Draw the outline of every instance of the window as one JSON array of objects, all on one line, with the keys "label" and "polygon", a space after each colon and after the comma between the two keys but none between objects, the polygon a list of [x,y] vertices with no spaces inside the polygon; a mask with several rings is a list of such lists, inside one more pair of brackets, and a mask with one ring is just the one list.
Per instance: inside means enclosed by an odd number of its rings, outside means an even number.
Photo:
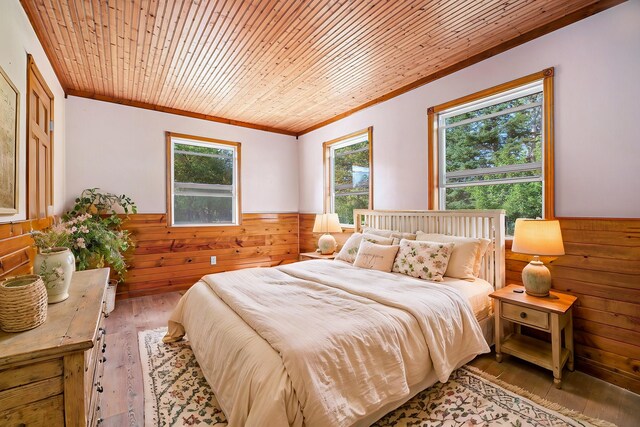
[{"label": "window", "polygon": [[168,206],[169,224],[173,226],[206,225],[239,225],[240,197],[239,167],[240,163],[240,143],[177,134],[167,132],[168,190]]},{"label": "window", "polygon": [[338,214],[341,224],[347,226],[353,226],[353,209],[372,209],[372,127],[364,130],[324,143],[325,175],[325,211]]},{"label": "window", "polygon": [[429,148],[431,172],[430,177],[430,209],[506,209],[507,234],[512,236],[516,218],[553,217],[553,204],[552,85],[553,68],[434,108],[429,109]]}]

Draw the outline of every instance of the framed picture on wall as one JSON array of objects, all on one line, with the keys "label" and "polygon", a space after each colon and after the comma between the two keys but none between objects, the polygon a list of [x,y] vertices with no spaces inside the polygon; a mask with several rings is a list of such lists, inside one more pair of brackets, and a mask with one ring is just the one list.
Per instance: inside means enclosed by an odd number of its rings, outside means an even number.
[{"label": "framed picture on wall", "polygon": [[18,212],[18,151],[19,107],[20,93],[0,66],[0,215],[11,215]]}]

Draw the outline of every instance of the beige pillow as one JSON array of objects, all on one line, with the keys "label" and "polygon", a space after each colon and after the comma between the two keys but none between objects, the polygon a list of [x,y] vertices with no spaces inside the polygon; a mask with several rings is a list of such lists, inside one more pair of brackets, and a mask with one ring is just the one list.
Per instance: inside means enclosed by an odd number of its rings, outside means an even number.
[{"label": "beige pillow", "polygon": [[390,230],[378,229],[371,227],[363,227],[362,229],[362,233],[378,235],[378,236],[387,237],[387,238],[391,237],[391,234],[395,232],[396,231]]},{"label": "beige pillow", "polygon": [[416,240],[416,234],[412,233],[405,233],[397,231],[391,230],[376,229],[369,227],[363,227],[362,232],[364,233],[373,234],[384,237],[388,237],[393,238],[393,245],[398,245],[401,239]]},{"label": "beige pillow", "polygon": [[393,238],[393,245],[399,245],[399,244],[402,239],[411,240],[416,240],[416,234],[412,233],[393,232],[390,237]]},{"label": "beige pillow", "polygon": [[371,234],[353,233],[345,243],[338,254],[335,259],[345,261],[350,263],[354,263],[361,241],[364,239],[374,243],[377,243],[383,245],[391,245],[394,239],[390,238],[387,238]]},{"label": "beige pillow", "polygon": [[393,271],[415,277],[428,280],[437,281],[442,281],[449,259],[454,247],[454,243],[449,243],[418,241],[412,241],[404,239],[400,241],[400,247],[393,266]]},{"label": "beige pillow", "polygon": [[440,234],[431,234],[418,231],[416,240],[425,241],[455,243],[445,275],[450,277],[473,281],[479,275],[482,258],[488,247],[490,240],[487,239],[473,238]]},{"label": "beige pillow", "polygon": [[362,239],[353,265],[357,267],[368,269],[372,269],[387,272],[391,272],[399,247],[396,245],[381,245]]}]

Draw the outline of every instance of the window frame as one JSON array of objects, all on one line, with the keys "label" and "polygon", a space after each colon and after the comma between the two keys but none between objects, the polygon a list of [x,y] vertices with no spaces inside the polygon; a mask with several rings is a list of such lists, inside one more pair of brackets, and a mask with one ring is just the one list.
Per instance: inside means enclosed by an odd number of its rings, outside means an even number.
[{"label": "window frame", "polygon": [[435,106],[428,108],[428,163],[429,167],[428,182],[428,210],[441,210],[441,188],[444,192],[444,187],[440,186],[441,175],[440,171],[441,167],[439,116],[442,112],[506,92],[518,89],[536,82],[542,82],[543,98],[543,127],[543,133],[542,150],[543,154],[542,169],[543,194],[542,201],[544,218],[549,219],[555,218],[554,191],[554,87],[553,79],[555,68],[551,67],[524,77],[517,79]]},{"label": "window frame", "polygon": [[[168,226],[181,228],[188,227],[234,227],[242,225],[241,192],[241,143],[180,133],[166,131],[166,189],[167,223]],[[174,138],[188,141],[190,140],[198,144],[207,143],[232,147],[234,150],[234,173],[235,195],[235,216],[232,223],[189,224],[174,224],[173,217],[174,194],[173,141]]]},{"label": "window frame", "polygon": [[[369,144],[369,183],[368,194],[369,198],[368,209],[373,209],[373,126],[369,127],[323,143],[323,160],[324,182],[324,202],[323,209],[324,213],[333,213],[333,201],[334,197],[333,184],[333,173],[331,157],[332,148],[345,142],[365,135]],[[341,224],[342,228],[355,228],[355,224]]]}]

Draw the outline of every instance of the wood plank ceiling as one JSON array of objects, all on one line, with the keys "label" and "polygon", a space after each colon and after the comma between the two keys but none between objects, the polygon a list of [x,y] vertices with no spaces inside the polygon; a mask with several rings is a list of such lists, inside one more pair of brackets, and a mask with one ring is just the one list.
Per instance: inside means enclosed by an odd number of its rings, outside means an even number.
[{"label": "wood plank ceiling", "polygon": [[52,63],[66,93],[182,114],[194,113],[199,117],[297,135],[456,70],[621,2],[617,0],[469,0],[465,1],[337,0],[298,1],[287,0],[20,0]]}]

